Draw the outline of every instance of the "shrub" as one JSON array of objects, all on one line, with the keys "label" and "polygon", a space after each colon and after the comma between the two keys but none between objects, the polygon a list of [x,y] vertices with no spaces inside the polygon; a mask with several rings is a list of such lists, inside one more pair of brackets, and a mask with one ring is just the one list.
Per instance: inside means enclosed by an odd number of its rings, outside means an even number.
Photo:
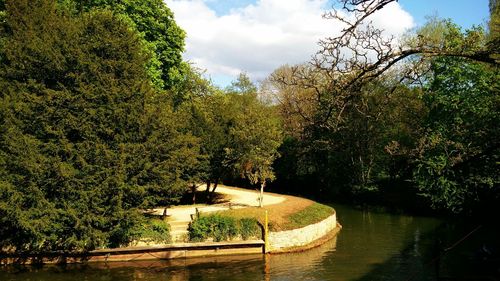
[{"label": "shrub", "polygon": [[239,233],[244,241],[252,237],[254,237],[258,235],[259,231],[258,223],[257,219],[253,218],[241,218],[239,222]]},{"label": "shrub", "polygon": [[209,218],[208,220],[206,216],[202,218],[197,218],[189,224],[189,229],[188,227],[189,235],[189,240],[192,241],[203,241],[208,238],[211,228]]},{"label": "shrub", "polygon": [[232,239],[239,235],[245,240],[258,234],[258,227],[257,220],[253,218],[245,218],[238,220],[234,218],[217,214],[212,214],[204,216],[200,216],[190,223],[189,228],[188,227],[190,241],[203,241],[211,237],[215,241],[227,241]]},{"label": "shrub", "polygon": [[158,219],[148,219],[138,227],[135,230],[135,235],[136,239],[148,242],[165,243],[170,243],[171,239],[169,225],[165,221]]},{"label": "shrub", "polygon": [[214,218],[212,232],[212,236],[214,239],[214,241],[226,241],[237,236],[238,232],[237,231],[237,224],[235,219],[230,217],[216,215],[212,217]]}]

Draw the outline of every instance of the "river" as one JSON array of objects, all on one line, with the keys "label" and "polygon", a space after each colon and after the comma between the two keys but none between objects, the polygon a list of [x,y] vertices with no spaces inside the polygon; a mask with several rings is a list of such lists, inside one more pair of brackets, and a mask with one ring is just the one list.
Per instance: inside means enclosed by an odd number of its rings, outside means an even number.
[{"label": "river", "polygon": [[361,281],[396,280],[500,280],[500,266],[498,256],[500,241],[500,232],[498,227],[460,222],[448,222],[434,218],[421,217],[362,211],[346,206],[334,205],[343,228],[337,237],[319,247],[299,253],[274,255],[233,256],[167,261],[157,261],[56,266],[30,267],[0,267],[0,280],[66,281],[152,280],[156,281],[255,280],[297,280],[304,281],[357,280]]}]

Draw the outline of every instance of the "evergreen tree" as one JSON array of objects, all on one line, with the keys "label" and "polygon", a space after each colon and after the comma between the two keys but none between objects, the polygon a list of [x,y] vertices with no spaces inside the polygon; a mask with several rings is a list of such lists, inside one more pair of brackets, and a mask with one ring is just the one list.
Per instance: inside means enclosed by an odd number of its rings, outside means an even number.
[{"label": "evergreen tree", "polygon": [[0,72],[0,133],[0,248],[12,246],[18,251],[67,250],[86,250],[104,246],[116,246],[127,243],[134,238],[134,230],[141,220],[139,209],[161,202],[167,204],[175,200],[185,188],[186,172],[196,161],[197,140],[182,132],[182,122],[178,122],[165,95],[154,93],[145,66],[150,59],[144,51],[143,40],[123,17],[106,10],[93,11],[75,14],[49,0],[13,0],[6,3],[6,20]]},{"label": "evergreen tree", "polygon": [[100,9],[104,8],[125,16],[130,20],[134,28],[140,33],[141,37],[144,41],[144,49],[152,54],[147,66],[149,75],[154,85],[160,88],[176,90],[177,85],[187,73],[188,67],[182,60],[182,53],[184,50],[184,44],[185,32],[174,22],[174,16],[163,0],[127,0],[123,1],[107,0],[89,0],[85,1],[75,0],[59,0],[62,2],[67,2],[67,6],[72,6],[79,11],[88,11],[94,9]]}]

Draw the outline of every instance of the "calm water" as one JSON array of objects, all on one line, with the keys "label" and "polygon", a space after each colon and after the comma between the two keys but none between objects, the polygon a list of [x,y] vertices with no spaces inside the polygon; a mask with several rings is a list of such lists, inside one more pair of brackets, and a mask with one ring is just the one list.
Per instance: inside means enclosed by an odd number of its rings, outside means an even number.
[{"label": "calm water", "polygon": [[451,246],[475,229],[478,225],[462,223],[447,223],[437,219],[360,211],[344,206],[336,205],[339,220],[344,226],[338,237],[317,248],[301,253],[266,256],[238,256],[180,260],[169,262],[158,261],[59,266],[31,267],[0,267],[0,280],[74,281],[81,280],[96,280],[100,281],[117,280],[193,281],[198,280],[297,280],[303,281],[330,280],[477,280],[500,280],[500,266],[498,256],[500,240],[500,232],[498,228],[482,226],[454,247],[443,253],[443,250]]}]

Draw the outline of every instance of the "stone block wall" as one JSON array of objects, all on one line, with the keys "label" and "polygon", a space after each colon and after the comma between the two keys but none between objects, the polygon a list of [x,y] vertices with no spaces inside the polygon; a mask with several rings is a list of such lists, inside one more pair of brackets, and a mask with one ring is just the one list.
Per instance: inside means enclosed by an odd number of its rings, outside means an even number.
[{"label": "stone block wall", "polygon": [[276,232],[270,232],[268,237],[269,241],[269,247],[271,252],[276,251],[283,250],[287,248],[305,246],[326,235],[334,229],[337,225],[336,213],[320,222],[301,228],[292,230]]}]

